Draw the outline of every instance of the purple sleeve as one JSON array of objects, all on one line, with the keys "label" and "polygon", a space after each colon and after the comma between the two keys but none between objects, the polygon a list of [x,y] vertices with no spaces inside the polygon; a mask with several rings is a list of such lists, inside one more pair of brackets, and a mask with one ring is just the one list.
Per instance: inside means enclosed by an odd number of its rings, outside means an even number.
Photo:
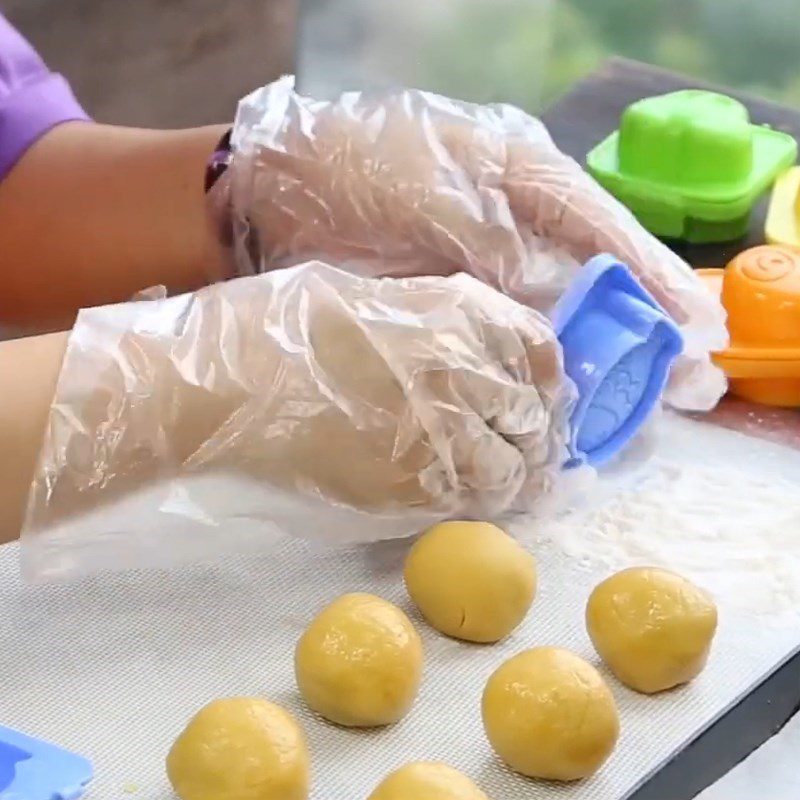
[{"label": "purple sleeve", "polygon": [[50,71],[29,43],[0,14],[0,181],[5,176],[32,144],[53,127],[63,122],[88,119],[64,78]]}]

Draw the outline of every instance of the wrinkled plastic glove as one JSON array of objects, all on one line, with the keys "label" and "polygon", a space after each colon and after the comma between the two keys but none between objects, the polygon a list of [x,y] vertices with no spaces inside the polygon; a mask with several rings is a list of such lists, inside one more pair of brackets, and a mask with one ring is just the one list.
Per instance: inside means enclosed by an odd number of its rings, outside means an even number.
[{"label": "wrinkled plastic glove", "polygon": [[[434,521],[454,516],[489,518],[506,511],[532,508],[556,480],[565,458],[572,388],[563,371],[560,347],[546,319],[464,274],[393,281],[363,279],[317,262],[207,287],[191,295],[82,311],[71,335],[32,492],[23,540],[24,563],[33,579],[66,576],[101,568],[163,565],[185,548],[193,557],[221,549],[236,552],[236,535],[265,540],[270,530],[337,543],[407,535]],[[78,515],[135,495],[152,485],[162,494],[139,511],[122,511],[94,521]],[[218,476],[234,476],[236,489],[227,493]]]},{"label": "wrinkled plastic glove", "polygon": [[725,390],[724,378],[710,363],[709,352],[724,347],[727,339],[723,307],[694,275],[688,265],[644,229],[625,208],[555,146],[541,122],[508,105],[481,107],[418,91],[344,94],[334,102],[319,102],[296,94],[290,77],[252,93],[240,103],[233,134],[233,161],[213,197],[230,233],[238,270],[260,272],[318,255],[361,274],[398,276],[466,272],[547,315],[584,260],[605,251],[623,261],[682,327],[686,351],[673,372],[667,399],[679,408],[710,409]]}]

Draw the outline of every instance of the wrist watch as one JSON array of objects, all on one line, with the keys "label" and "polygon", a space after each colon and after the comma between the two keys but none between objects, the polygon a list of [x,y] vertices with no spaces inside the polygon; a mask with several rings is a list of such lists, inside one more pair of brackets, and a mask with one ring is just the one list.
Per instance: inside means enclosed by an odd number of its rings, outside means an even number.
[{"label": "wrist watch", "polygon": [[[205,176],[205,192],[207,199],[207,205],[220,242],[230,255],[232,275],[250,274],[260,271],[257,267],[262,259],[262,250],[257,228],[251,224],[247,214],[242,214],[238,220],[234,220],[232,194],[230,181],[219,181],[234,159],[231,142],[233,129],[229,128],[221,138],[207,162]],[[236,267],[235,242],[240,244],[240,266]]]},{"label": "wrist watch", "polygon": [[[225,249],[233,251],[233,227],[230,191],[226,185],[222,184],[218,186],[219,180],[231,164],[233,157],[231,144],[232,128],[229,128],[220,139],[206,164],[204,187],[210,219],[217,233],[218,239]],[[216,185],[218,190],[212,191]]]},{"label": "wrist watch", "polygon": [[232,159],[231,138],[232,134],[232,128],[229,128],[219,141],[206,166],[205,179],[205,193],[207,194],[226,170],[230,164]]}]

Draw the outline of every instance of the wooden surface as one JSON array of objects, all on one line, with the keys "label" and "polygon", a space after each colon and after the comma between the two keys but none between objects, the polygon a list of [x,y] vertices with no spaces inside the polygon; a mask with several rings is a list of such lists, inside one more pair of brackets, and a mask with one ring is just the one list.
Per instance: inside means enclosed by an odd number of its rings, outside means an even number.
[{"label": "wooden surface", "polygon": [[232,121],[237,101],[245,94],[293,69],[297,0],[3,0],[2,12],[31,40],[52,68],[66,76],[89,114],[103,122],[148,127],[178,127]]},{"label": "wooden surface", "polygon": [[[754,122],[765,123],[792,134],[800,141],[800,112],[762,99],[710,85],[630,60],[615,58],[609,60],[596,72],[574,86],[572,90],[548,109],[542,117],[560,148],[584,165],[587,152],[618,127],[620,115],[628,104],[643,98],[685,88],[704,88],[717,90],[738,98],[747,106]],[[800,448],[800,411],[769,408],[758,406],[729,397],[706,419],[728,428]],[[749,232],[745,239],[722,244],[692,245],[672,241],[669,245],[695,267],[723,266],[733,257],[746,248],[764,243],[763,227],[767,201],[765,197],[752,214]]]}]

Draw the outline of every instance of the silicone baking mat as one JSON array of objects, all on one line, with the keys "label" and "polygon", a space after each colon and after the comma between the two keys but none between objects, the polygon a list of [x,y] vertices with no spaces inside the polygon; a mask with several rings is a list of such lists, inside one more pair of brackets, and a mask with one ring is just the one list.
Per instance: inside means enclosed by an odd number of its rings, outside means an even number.
[{"label": "silicone baking mat", "polygon": [[[494,758],[484,738],[480,721],[480,694],[490,672],[509,655],[538,644],[563,645],[596,662],[583,626],[583,607],[591,588],[603,575],[569,561],[556,546],[531,544],[540,567],[540,593],[526,623],[508,640],[494,647],[472,646],[449,641],[427,628],[409,607],[399,575],[406,544],[397,542],[344,552],[319,551],[298,542],[286,542],[267,554],[169,571],[107,575],[59,587],[27,587],[19,579],[17,546],[0,548],[0,722],[82,753],[95,763],[96,779],[87,797],[97,800],[166,800],[171,796],[163,768],[166,751],[189,717],[208,700],[225,695],[262,695],[289,708],[302,722],[308,734],[313,760],[313,800],[361,800],[392,769],[411,759],[442,759],[472,775],[493,800],[523,800],[579,797],[583,800],[617,800],[746,690],[797,644],[797,626],[776,626],[721,605],[720,630],[708,669],[690,686],[652,698],[637,696],[610,679],[621,711],[622,735],[614,755],[596,777],[578,784],[562,786],[528,781],[505,770]],[[399,725],[380,731],[348,731],[327,724],[306,712],[294,685],[292,662],[295,642],[315,610],[338,594],[355,590],[375,592],[407,608],[422,631],[426,652],[426,674],[421,693],[410,715]],[[668,417],[663,422],[658,455],[742,468],[789,478],[800,488],[800,452],[695,421]],[[517,521],[515,531],[534,540],[538,521]],[[610,477],[605,489],[616,491]]]}]

